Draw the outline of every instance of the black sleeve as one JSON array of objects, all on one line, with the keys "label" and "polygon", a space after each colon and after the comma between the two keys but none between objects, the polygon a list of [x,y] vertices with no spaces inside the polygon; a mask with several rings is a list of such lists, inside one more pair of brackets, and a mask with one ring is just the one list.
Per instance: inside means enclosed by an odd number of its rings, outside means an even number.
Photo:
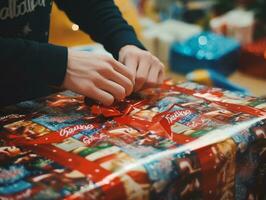
[{"label": "black sleeve", "polygon": [[60,9],[66,12],[66,13],[71,20],[80,26],[81,30],[87,33],[96,41],[103,44],[106,50],[112,53],[115,58],[117,59],[120,48],[128,44],[135,45],[143,49],[144,49],[143,45],[139,42],[133,29],[123,18],[119,10],[112,0],[55,0],[55,1]]},{"label": "black sleeve", "polygon": [[[3,98],[8,98],[4,96],[12,96],[12,95],[4,94],[2,93],[22,93],[20,94],[13,94],[14,98],[21,98],[26,95],[27,90],[37,84],[48,85],[60,85],[64,78],[66,70],[67,62],[67,49],[64,47],[56,46],[49,44],[20,39],[14,39],[4,38],[0,37],[0,85],[1,97],[3,97],[0,102],[3,102]],[[16,99],[10,99],[10,103],[14,101]]]}]

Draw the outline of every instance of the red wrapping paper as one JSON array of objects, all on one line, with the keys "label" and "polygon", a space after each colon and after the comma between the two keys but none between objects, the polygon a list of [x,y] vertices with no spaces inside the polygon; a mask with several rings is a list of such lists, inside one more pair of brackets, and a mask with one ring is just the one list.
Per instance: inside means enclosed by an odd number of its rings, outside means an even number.
[{"label": "red wrapping paper", "polygon": [[[81,199],[228,199],[244,199],[248,197],[261,198],[264,194],[260,187],[264,182],[263,176],[265,163],[265,149],[266,127],[265,123],[266,99],[245,96],[216,88],[210,88],[192,83],[182,83],[178,85],[167,82],[160,88],[146,90],[135,96],[107,108],[100,105],[83,104],[83,97],[70,92],[66,92],[35,101],[21,103],[11,108],[3,109],[0,119],[1,128],[0,167],[0,197],[4,199],[26,199],[30,198],[41,199],[44,195],[48,198]],[[247,188],[245,180],[250,184]]]}]

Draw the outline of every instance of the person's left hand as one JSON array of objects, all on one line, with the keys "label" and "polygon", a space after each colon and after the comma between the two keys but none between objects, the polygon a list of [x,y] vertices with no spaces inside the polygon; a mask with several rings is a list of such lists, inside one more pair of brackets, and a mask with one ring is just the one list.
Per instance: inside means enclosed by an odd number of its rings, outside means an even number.
[{"label": "person's left hand", "polygon": [[162,83],[164,79],[164,65],[160,62],[158,58],[157,58],[149,52],[141,49],[133,45],[125,45],[127,46],[122,47],[119,52],[119,61],[122,63],[131,70],[134,75],[135,82],[134,87],[134,91],[139,91],[139,90],[144,88],[155,87]]}]

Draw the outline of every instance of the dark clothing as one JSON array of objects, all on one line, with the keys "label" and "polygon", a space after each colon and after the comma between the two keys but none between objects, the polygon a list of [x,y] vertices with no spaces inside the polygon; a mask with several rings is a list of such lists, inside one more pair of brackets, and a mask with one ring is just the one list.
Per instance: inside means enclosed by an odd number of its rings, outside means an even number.
[{"label": "dark clothing", "polygon": [[[24,100],[46,95],[53,90],[48,86],[59,86],[63,81],[67,65],[67,48],[48,44],[48,40],[51,8],[52,4],[52,0],[0,0],[0,93],[0,106],[11,104]],[[83,31],[87,33],[96,41],[102,43],[107,50],[112,53],[117,59],[120,48],[128,44],[135,45],[143,49],[143,47],[136,37],[134,30],[122,17],[120,12],[112,0],[55,0],[55,2],[61,10],[65,11],[69,18],[78,25]]]}]

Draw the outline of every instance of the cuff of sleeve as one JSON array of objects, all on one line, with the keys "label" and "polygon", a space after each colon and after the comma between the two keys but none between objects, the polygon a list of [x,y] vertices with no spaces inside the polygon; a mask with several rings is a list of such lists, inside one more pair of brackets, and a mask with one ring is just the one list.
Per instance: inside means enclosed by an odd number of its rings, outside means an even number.
[{"label": "cuff of sleeve", "polygon": [[127,45],[134,45],[144,50],[146,50],[144,46],[142,44],[137,38],[136,33],[135,35],[134,31],[127,30],[123,30],[113,34],[112,37],[108,43],[110,45],[108,45],[104,47],[108,50],[107,51],[111,52],[115,59],[118,59],[120,49],[124,46]]},{"label": "cuff of sleeve", "polygon": [[39,53],[38,51],[40,58],[40,63],[39,67],[36,67],[39,72],[38,72],[45,81],[45,82],[49,84],[49,85],[60,86],[64,80],[65,75],[66,71],[67,65],[68,52],[66,47],[57,46],[49,44],[40,44]]}]

